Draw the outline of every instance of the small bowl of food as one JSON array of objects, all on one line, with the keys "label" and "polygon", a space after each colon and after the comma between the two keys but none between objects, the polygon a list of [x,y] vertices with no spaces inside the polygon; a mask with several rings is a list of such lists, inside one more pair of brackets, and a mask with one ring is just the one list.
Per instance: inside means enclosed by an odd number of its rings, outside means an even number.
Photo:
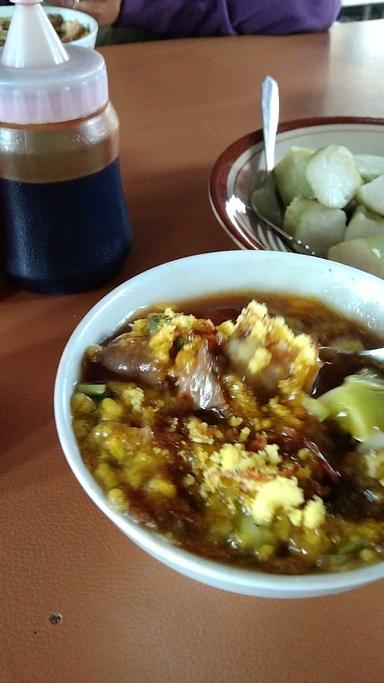
[{"label": "small bowl of food", "polygon": [[244,594],[279,598],[316,596],[348,590],[384,577],[384,373],[351,352],[384,346],[384,282],[364,272],[330,261],[281,251],[238,251],[198,255],[165,264],[132,278],[104,297],[84,318],[73,333],[63,353],[58,370],[55,389],[55,416],[60,443],[71,469],[86,492],[110,520],[145,551],[177,571],[212,586]]},{"label": "small bowl of food", "polygon": [[237,245],[247,249],[267,249],[289,251],[291,246],[256,216],[253,206],[266,218],[282,227],[292,237],[309,246],[317,255],[360,268],[380,277],[384,277],[384,134],[384,120],[353,117],[334,117],[328,118],[307,119],[281,123],[277,137],[275,170],[266,183],[265,178],[262,129],[243,137],[232,144],[223,152],[214,165],[210,180],[210,202],[218,221]]},{"label": "small bowl of food", "polygon": [[[43,8],[60,38],[64,44],[68,45],[72,44],[93,49],[95,47],[98,30],[98,25],[95,19],[87,14],[77,10],[45,5]],[[0,47],[5,44],[10,23],[14,9],[14,7],[0,7]]]}]

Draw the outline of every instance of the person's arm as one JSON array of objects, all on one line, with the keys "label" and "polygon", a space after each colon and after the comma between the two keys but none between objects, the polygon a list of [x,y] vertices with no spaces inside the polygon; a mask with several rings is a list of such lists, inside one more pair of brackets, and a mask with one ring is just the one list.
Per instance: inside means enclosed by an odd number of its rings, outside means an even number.
[{"label": "person's arm", "polygon": [[269,34],[284,34],[321,31],[326,30],[335,19],[340,9],[340,0],[122,0],[121,10],[116,25],[125,26],[134,26],[146,29],[156,35],[163,37],[252,34],[262,33]]},{"label": "person's arm", "polygon": [[[269,34],[285,34],[326,30],[335,19],[340,8],[340,0],[79,0],[75,7],[95,17],[100,25],[114,24],[120,26],[142,28],[157,36],[166,38],[172,37],[250,34],[264,33]],[[74,7],[74,0],[55,0],[54,5],[64,7]],[[1,5],[5,0],[0,0]]]}]

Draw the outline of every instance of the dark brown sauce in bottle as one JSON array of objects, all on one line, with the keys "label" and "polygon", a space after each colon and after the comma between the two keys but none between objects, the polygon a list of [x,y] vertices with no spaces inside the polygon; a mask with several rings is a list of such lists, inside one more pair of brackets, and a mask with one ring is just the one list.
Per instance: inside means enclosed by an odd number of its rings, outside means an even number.
[{"label": "dark brown sauce in bottle", "polygon": [[20,182],[13,180],[0,180],[1,221],[4,247],[4,270],[20,286],[38,292],[56,294],[77,292],[99,286],[111,279],[121,267],[132,242],[132,232],[125,206],[117,158],[103,169],[93,174],[71,180],[47,183]]}]

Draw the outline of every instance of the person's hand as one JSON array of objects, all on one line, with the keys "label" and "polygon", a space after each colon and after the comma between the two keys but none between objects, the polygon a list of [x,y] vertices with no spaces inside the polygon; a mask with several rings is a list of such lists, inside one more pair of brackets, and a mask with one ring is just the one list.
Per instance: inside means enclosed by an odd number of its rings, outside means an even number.
[{"label": "person's hand", "polygon": [[94,17],[100,26],[109,25],[113,24],[117,20],[120,10],[122,0],[55,0],[54,5],[61,7],[77,9],[86,13]]}]

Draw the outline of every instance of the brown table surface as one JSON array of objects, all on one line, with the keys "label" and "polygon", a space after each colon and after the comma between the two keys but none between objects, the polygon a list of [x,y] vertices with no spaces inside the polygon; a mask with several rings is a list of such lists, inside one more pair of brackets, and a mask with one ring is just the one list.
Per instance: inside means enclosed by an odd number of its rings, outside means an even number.
[{"label": "brown table surface", "polygon": [[[120,116],[122,132],[121,156],[123,180],[136,236],[124,273],[107,288],[76,296],[44,297],[3,287],[0,321],[0,435],[0,549],[0,682],[147,683],[238,682],[332,683],[378,683],[384,680],[384,650],[382,646],[384,583],[346,594],[316,600],[278,601],[255,599],[222,592],[184,578],[152,559],[126,539],[96,508],[74,479],[58,446],[52,412],[52,391],[57,364],[68,335],[90,306],[117,282],[164,260],[200,252],[232,248],[213,217],[207,199],[208,174],[213,161],[228,143],[259,125],[258,100],[259,80],[269,72],[281,82],[281,119],[320,115],[383,115],[384,20],[362,24],[335,25],[329,34],[286,37],[253,37],[149,43],[107,48],[103,51],[108,63],[112,98]],[[62,621],[54,626],[48,618],[54,613],[62,614]]]}]

